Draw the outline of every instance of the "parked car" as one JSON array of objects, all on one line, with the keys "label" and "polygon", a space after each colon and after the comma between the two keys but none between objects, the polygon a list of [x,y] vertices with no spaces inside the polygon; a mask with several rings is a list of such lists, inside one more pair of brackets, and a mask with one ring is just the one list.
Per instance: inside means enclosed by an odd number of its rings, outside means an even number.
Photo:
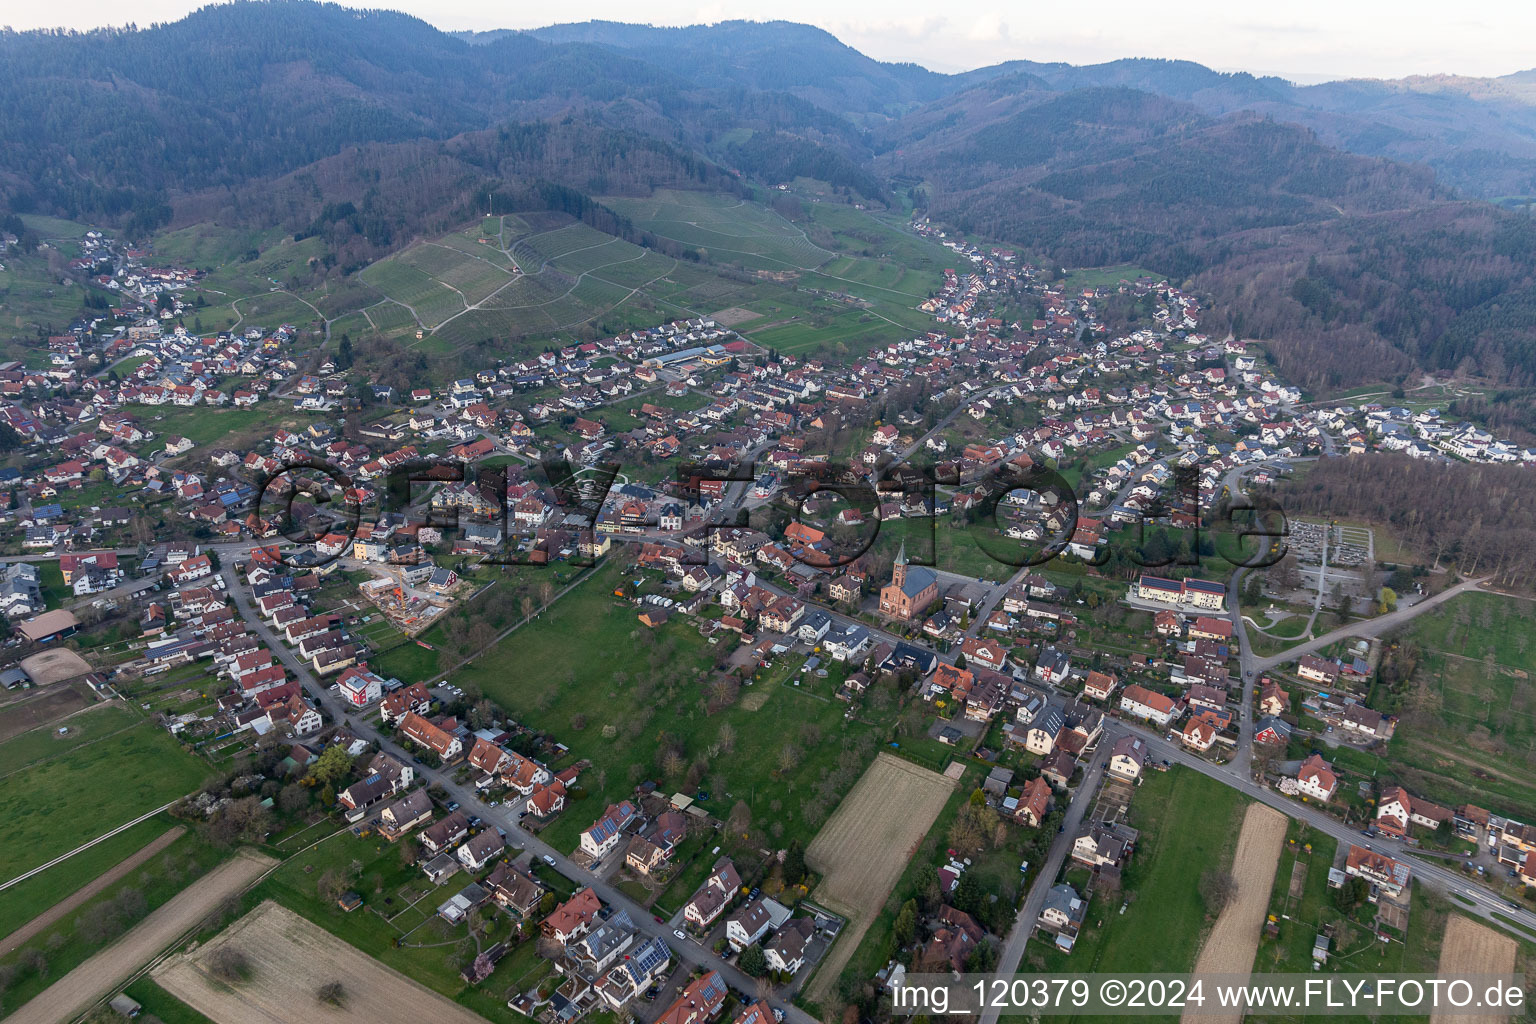
[{"label": "parked car", "polygon": [[674,936],[681,941],[687,941],[687,936],[684,931],[678,929],[673,932]]}]

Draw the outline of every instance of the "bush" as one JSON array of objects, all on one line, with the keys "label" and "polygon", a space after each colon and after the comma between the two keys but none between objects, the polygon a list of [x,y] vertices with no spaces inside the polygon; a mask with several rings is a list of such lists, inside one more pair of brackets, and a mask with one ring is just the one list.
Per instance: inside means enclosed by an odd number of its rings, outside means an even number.
[{"label": "bush", "polygon": [[343,984],[338,980],[332,980],[321,985],[316,989],[315,996],[319,1002],[339,1008],[345,1005],[347,995]]},{"label": "bush", "polygon": [[1200,894],[1207,912],[1213,916],[1217,916],[1224,910],[1236,893],[1237,885],[1234,877],[1227,871],[1208,869],[1200,875]]},{"label": "bush", "polygon": [[243,982],[249,978],[252,972],[251,964],[243,952],[236,948],[227,944],[214,951],[207,960],[207,969],[214,978],[226,984],[233,985]]},{"label": "bush", "polygon": [[755,944],[745,948],[738,957],[738,966],[745,973],[753,977],[762,977],[766,975],[769,969],[764,950],[759,946]]}]

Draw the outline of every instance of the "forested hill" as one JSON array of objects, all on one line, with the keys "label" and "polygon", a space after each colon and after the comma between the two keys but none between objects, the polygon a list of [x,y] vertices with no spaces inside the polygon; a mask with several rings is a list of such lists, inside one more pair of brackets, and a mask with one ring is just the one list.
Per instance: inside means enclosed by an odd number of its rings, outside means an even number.
[{"label": "forested hill", "polygon": [[487,192],[539,197],[557,186],[589,195],[644,194],[659,186],[733,192],[807,176],[875,207],[914,199],[939,220],[1076,266],[1134,262],[1194,283],[1217,299],[1223,326],[1267,340],[1292,378],[1317,386],[1404,375],[1417,367],[1468,371],[1509,383],[1536,386],[1536,232],[1529,217],[1463,198],[1469,189],[1536,187],[1536,92],[1524,79],[1344,82],[1308,88],[1178,61],[1127,60],[1086,67],[1019,61],[954,76],[873,60],[818,29],[775,21],[665,30],[604,22],[458,37],[410,17],[295,0],[217,5],[151,30],[0,34],[0,202],[10,209],[102,220],[138,238],[165,224],[211,219],[233,225],[325,234],[333,258],[349,268],[469,216]]},{"label": "forested hill", "polygon": [[446,138],[490,126],[525,104],[552,110],[596,95],[637,98],[676,90],[681,83],[654,66],[577,46],[556,50],[525,35],[511,36],[485,48],[472,47],[402,14],[357,11],[332,5],[280,3],[218,5],[149,31],[104,31],[79,34],[8,33],[0,37],[0,103],[8,112],[0,127],[0,184],[17,205],[113,214],[145,204],[163,203],[168,194],[242,183],[290,171],[354,145]]},{"label": "forested hill", "polygon": [[1211,118],[1188,104],[1125,88],[1015,91],[999,80],[947,98],[876,133],[882,171],[927,182],[930,215],[967,231],[1006,239],[1048,239],[1052,257],[1072,266],[1140,263],[1193,282],[1213,295],[1235,332],[1270,339],[1283,371],[1308,385],[1338,385],[1373,375],[1402,375],[1416,366],[1473,372],[1521,385],[1536,385],[1536,224],[1528,217],[1457,197],[1426,168],[1340,152],[1301,127],[1245,114]]}]

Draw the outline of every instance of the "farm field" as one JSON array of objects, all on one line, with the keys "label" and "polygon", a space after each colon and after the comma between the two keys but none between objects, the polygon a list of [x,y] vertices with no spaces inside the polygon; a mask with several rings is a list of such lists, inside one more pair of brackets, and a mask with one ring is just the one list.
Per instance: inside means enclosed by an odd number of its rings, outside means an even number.
[{"label": "farm field", "polygon": [[1526,600],[1469,592],[1417,619],[1393,640],[1418,647],[1417,669],[1411,681],[1395,693],[1372,694],[1377,706],[1401,716],[1387,755],[1403,784],[1433,800],[1452,804],[1481,799],[1516,817],[1536,813],[1536,656],[1531,627],[1532,604]]},{"label": "farm field", "polygon": [[807,864],[824,877],[813,895],[817,901],[849,918],[840,939],[821,964],[808,994],[814,1001],[828,994],[874,917],[886,901],[920,840],[928,831],[954,791],[954,780],[881,752],[806,850]]},{"label": "farm field", "polygon": [[[1512,975],[1515,969],[1517,944],[1514,939],[1457,913],[1450,917],[1446,925],[1437,972],[1439,977],[1478,974]],[[1455,1014],[1436,1013],[1430,1017],[1432,1022],[1458,1021],[1467,1024],[1496,1024],[1509,1019],[1507,1014]]]},{"label": "farm field", "polygon": [[[120,732],[26,766],[8,776],[0,790],[0,815],[8,824],[0,838],[0,861],[7,865],[7,878],[43,863],[143,813],[191,792],[204,778],[207,766],[183,750],[176,738],[145,720]],[[113,786],[100,785],[101,778],[113,778]]]},{"label": "farm field", "polygon": [[[331,936],[324,930],[274,902],[265,902],[195,951],[172,958],[152,972],[157,985],[217,1024],[259,1024],[313,1014],[332,1020],[364,1024],[432,1020],[455,1024],[473,1024],[482,1018]],[[225,948],[238,950],[249,962],[249,978],[231,986],[211,977],[206,966],[213,955]],[[329,981],[342,981],[346,995],[340,1006],[321,1004],[313,993]],[[313,1005],[312,1012],[298,1009]]]},{"label": "farm field", "polygon": [[269,857],[245,850],[194,883],[152,913],[120,939],[73,970],[7,1018],[14,1024],[56,1024],[57,1020],[69,1020],[109,992],[199,922],[205,919],[224,900],[240,892],[276,862]]},{"label": "farm field", "polygon": [[747,804],[754,819],[776,822],[770,839],[780,845],[796,837],[807,842],[839,801],[846,786],[829,786],[825,780],[835,772],[850,775],[868,764],[890,715],[847,720],[829,684],[794,685],[799,658],[782,658],[739,690],[714,667],[730,653],[725,642],[713,646],[679,619],[653,632],[638,622],[636,606],[611,595],[623,576],[616,564],[598,570],[543,615],[538,627],[519,630],[449,678],[458,686],[477,689],[509,710],[517,720],[550,730],[571,748],[571,756],[593,761],[578,783],[587,796],[573,801],[542,835],[561,850],[574,849],[578,835],[610,802],[626,797],[643,777],[676,788],[691,779],[711,795],[703,806],[723,819],[737,800]]},{"label": "farm field", "polygon": [[[1196,974],[1240,974],[1251,968],[1263,926],[1279,855],[1287,832],[1288,820],[1282,813],[1265,805],[1253,803],[1246,810],[1232,861],[1237,890],[1235,895],[1222,910],[1203,946],[1194,968]],[[1235,1009],[1230,1015],[1210,1015],[1213,1021],[1241,1022],[1243,1013]]]},{"label": "farm field", "polygon": [[[191,884],[228,859],[231,851],[215,847],[195,832],[181,831],[165,846],[115,878],[122,866],[88,860],[76,875],[66,873],[74,858],[36,877],[47,880],[45,886],[19,894],[20,903],[5,903],[8,921],[15,912],[28,911],[29,920],[5,942],[9,951],[0,956],[0,977],[5,979],[2,1010],[12,1010],[28,1001],[117,940],[151,913],[181,894]],[[138,853],[158,839],[153,830],[174,831],[165,816],[158,816],[143,825],[124,833],[137,833],[138,849],[116,848],[120,860]]]}]

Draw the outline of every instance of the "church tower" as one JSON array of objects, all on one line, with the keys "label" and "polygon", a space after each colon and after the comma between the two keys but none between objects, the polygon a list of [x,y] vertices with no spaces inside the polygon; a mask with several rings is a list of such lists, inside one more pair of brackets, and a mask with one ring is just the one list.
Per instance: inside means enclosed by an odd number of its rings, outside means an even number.
[{"label": "church tower", "polygon": [[904,540],[892,568],[891,585],[898,590],[904,588],[907,568],[907,558],[905,552]]}]

